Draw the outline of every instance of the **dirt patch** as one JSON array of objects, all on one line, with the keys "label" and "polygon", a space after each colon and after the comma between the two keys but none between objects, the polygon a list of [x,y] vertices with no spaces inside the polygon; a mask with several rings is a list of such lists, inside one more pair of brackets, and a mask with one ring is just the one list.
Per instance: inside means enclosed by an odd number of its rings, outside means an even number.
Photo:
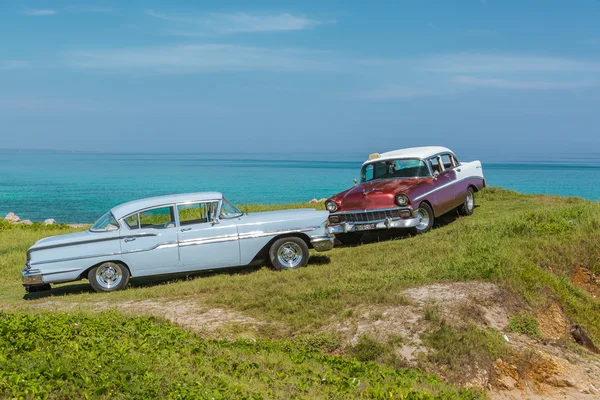
[{"label": "dirt patch", "polygon": [[[490,399],[600,399],[600,359],[585,351],[571,348],[565,344],[570,338],[568,321],[558,303],[553,303],[541,310],[537,316],[542,337],[551,341],[541,342],[520,334],[507,332],[509,318],[522,310],[523,304],[497,285],[483,282],[462,282],[430,285],[408,289],[402,292],[410,304],[397,307],[360,306],[351,310],[352,317],[327,325],[324,330],[337,332],[349,346],[356,344],[361,336],[365,335],[386,344],[400,335],[403,339],[392,347],[396,355],[404,358],[408,365],[417,365],[420,354],[428,351],[421,339],[422,335],[429,332],[441,320],[457,327],[471,322],[483,329],[495,329],[505,337],[510,354],[506,360],[499,359],[489,367],[475,364],[464,366],[463,384],[468,387],[485,389]],[[444,375],[442,371],[428,371]]]},{"label": "dirt patch", "polygon": [[579,265],[575,265],[572,276],[572,282],[577,286],[587,291],[595,298],[600,298],[600,282],[597,277],[593,274],[586,268]]},{"label": "dirt patch", "polygon": [[559,304],[557,303],[553,303],[539,312],[538,311],[537,318],[540,332],[543,338],[553,340],[557,340],[567,338],[570,333],[570,325]]},{"label": "dirt patch", "polygon": [[168,320],[193,331],[198,332],[210,337],[222,337],[235,333],[235,338],[248,337],[254,337],[257,330],[262,326],[272,324],[263,321],[259,321],[236,311],[217,308],[210,308],[200,305],[192,299],[169,301],[162,301],[158,300],[127,301],[117,304],[102,302],[96,302],[83,304],[52,301],[40,303],[36,306],[46,309],[77,311],[88,311],[100,312],[115,308],[121,312],[135,316],[156,316]]},{"label": "dirt patch", "polygon": [[337,332],[349,346],[355,345],[361,336],[367,336],[384,343],[400,335],[403,339],[401,344],[395,347],[395,352],[409,363],[415,363],[419,353],[428,351],[421,343],[421,335],[430,329],[432,319],[440,319],[456,325],[472,322],[486,328],[503,329],[508,325],[509,311],[514,308],[507,305],[512,301],[498,301],[509,297],[505,290],[494,284],[482,282],[461,282],[457,283],[436,284],[413,288],[403,291],[409,303],[408,305],[395,307],[361,306],[351,310],[353,317],[338,321],[324,327],[323,330]]},{"label": "dirt patch", "polygon": [[[518,365],[501,360],[497,360],[494,367],[496,386],[487,393],[491,399],[594,399],[600,397],[600,392],[596,386],[598,381],[599,365],[587,361],[589,368],[583,368],[578,364],[574,364],[540,349],[534,345],[535,350],[530,349],[526,352],[520,354],[520,359],[516,361]],[[517,346],[523,346],[524,342],[520,342]],[[586,364],[585,360],[577,360]]]}]

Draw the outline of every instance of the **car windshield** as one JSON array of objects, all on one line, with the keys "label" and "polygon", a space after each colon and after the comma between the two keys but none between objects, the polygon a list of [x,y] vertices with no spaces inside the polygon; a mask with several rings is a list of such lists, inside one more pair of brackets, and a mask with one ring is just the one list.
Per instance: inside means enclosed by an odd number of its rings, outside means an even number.
[{"label": "car windshield", "polygon": [[394,160],[388,160],[373,162],[363,166],[361,173],[361,182],[365,182],[373,180],[403,178],[411,178],[426,177],[430,176],[429,170],[424,162],[419,159],[396,159]]},{"label": "car windshield", "polygon": [[225,219],[239,217],[239,216],[243,215],[243,212],[238,209],[226,199],[224,197],[222,200],[222,204],[220,217]]},{"label": "car windshield", "polygon": [[108,212],[105,214],[96,221],[90,229],[91,231],[100,232],[118,230],[119,226],[117,222],[111,212]]}]

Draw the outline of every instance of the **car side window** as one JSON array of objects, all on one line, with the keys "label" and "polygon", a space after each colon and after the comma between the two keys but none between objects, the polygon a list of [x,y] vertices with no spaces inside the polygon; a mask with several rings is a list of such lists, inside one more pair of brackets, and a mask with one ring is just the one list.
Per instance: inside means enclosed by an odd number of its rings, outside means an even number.
[{"label": "car side window", "polygon": [[204,202],[200,203],[184,204],[177,206],[180,223],[181,226],[210,222],[212,218],[216,215],[218,203],[216,202]]},{"label": "car side window", "polygon": [[450,169],[452,169],[454,166],[450,155],[449,154],[445,154],[441,156],[442,163],[444,167],[445,170]]},{"label": "car side window", "polygon": [[125,222],[129,229],[138,229],[139,227],[139,222],[138,215],[137,213],[125,218],[124,217],[124,222]]},{"label": "car side window", "polygon": [[373,180],[374,176],[373,177],[374,169],[374,168],[372,164],[371,165],[367,165],[364,169],[364,174],[363,181],[368,181]]},{"label": "car side window", "polygon": [[169,206],[167,207],[162,207],[144,211],[139,213],[139,224],[141,228],[146,228],[163,229],[173,227],[175,226],[173,208]]},{"label": "car side window", "polygon": [[433,173],[438,172],[436,173],[441,173],[442,171],[442,169],[440,165],[437,157],[434,157],[430,159],[429,160],[432,170]]}]

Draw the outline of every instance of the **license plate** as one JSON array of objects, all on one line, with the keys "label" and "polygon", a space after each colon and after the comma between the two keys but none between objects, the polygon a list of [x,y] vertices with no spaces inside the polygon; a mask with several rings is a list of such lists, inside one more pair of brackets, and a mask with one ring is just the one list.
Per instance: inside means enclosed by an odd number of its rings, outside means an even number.
[{"label": "license plate", "polygon": [[358,231],[369,230],[375,229],[376,228],[376,224],[364,224],[360,225],[355,225],[355,229]]}]

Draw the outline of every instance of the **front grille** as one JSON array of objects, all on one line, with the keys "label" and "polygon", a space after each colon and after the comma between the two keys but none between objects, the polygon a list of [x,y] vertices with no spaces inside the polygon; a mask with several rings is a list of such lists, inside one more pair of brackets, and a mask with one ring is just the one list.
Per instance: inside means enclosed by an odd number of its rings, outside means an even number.
[{"label": "front grille", "polygon": [[387,218],[397,219],[401,217],[400,210],[383,210],[379,211],[372,211],[353,213],[341,213],[338,215],[340,219],[340,223],[350,222],[348,223],[369,222],[385,220]]}]

